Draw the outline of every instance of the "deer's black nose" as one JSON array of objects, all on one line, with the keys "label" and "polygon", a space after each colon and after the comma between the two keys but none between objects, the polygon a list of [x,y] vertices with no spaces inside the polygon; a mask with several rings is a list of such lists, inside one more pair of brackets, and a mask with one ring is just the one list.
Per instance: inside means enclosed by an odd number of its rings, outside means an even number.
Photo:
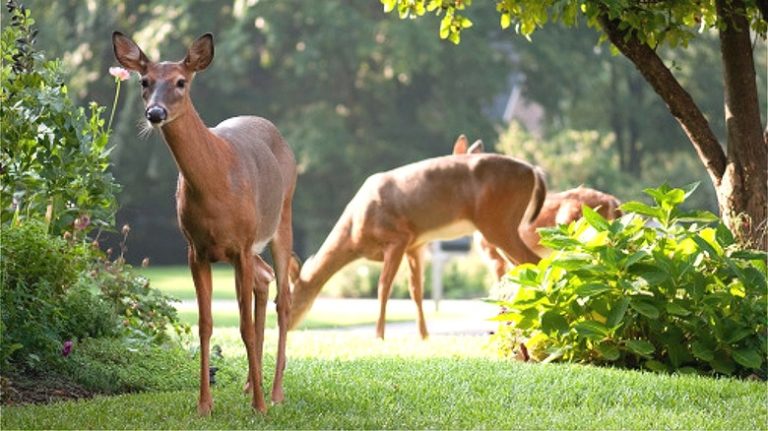
[{"label": "deer's black nose", "polygon": [[159,123],[163,121],[167,118],[167,111],[162,107],[156,105],[148,108],[145,113],[146,118],[152,123],[155,124]]}]

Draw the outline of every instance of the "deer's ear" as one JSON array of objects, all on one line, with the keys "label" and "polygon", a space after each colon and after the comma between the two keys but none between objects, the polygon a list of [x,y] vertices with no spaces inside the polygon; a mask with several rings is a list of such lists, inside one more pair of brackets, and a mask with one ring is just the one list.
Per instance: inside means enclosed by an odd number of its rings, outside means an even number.
[{"label": "deer's ear", "polygon": [[453,149],[453,153],[454,155],[459,154],[466,154],[468,146],[469,146],[467,137],[465,135],[461,134],[457,139],[454,145]]},{"label": "deer's ear", "polygon": [[214,54],[213,34],[207,32],[196,40],[189,49],[187,54],[183,62],[188,69],[193,72],[201,71],[208,67],[212,61]]},{"label": "deer's ear", "polygon": [[146,74],[147,68],[150,62],[147,57],[135,42],[120,32],[115,31],[112,36],[113,46],[115,57],[120,64],[126,68],[138,72],[143,75]]},{"label": "deer's ear", "polygon": [[467,150],[466,152],[471,154],[478,153],[483,153],[484,151],[484,145],[482,141],[483,140],[476,140]]}]

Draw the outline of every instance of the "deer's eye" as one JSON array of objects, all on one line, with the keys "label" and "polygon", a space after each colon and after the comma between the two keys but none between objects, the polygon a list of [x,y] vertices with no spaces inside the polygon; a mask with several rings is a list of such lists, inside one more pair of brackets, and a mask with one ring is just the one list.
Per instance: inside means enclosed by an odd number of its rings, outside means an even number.
[{"label": "deer's eye", "polygon": [[186,84],[186,80],[182,79],[179,79],[176,84],[177,88],[181,89],[185,88]]},{"label": "deer's eye", "polygon": [[144,88],[148,88],[149,86],[149,82],[147,78],[142,78],[140,82],[143,89]]}]

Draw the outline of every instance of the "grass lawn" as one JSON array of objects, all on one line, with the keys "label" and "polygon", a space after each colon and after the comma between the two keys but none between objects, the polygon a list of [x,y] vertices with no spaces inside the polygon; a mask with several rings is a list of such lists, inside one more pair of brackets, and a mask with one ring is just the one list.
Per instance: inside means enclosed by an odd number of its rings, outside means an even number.
[{"label": "grass lawn", "polygon": [[[138,272],[150,279],[150,286],[160,290],[164,293],[180,300],[193,300],[196,298],[194,285],[190,271],[187,266],[157,266],[159,267],[137,268]],[[226,264],[216,264],[212,266],[213,296],[213,300],[224,299],[236,299],[233,266]]]},{"label": "grass lawn", "polygon": [[[288,349],[289,360],[285,383],[287,399],[283,405],[271,407],[266,416],[252,413],[247,399],[241,392],[241,379],[233,379],[214,387],[214,412],[211,418],[198,418],[195,411],[196,387],[170,392],[153,392],[37,406],[5,407],[2,412],[2,429],[105,429],[339,429],[635,429],[764,429],[768,416],[766,383],[686,376],[671,376],[577,365],[531,364],[498,360],[484,346],[487,338],[476,336],[435,336],[423,342],[414,335],[394,336],[382,342],[363,332],[306,330],[290,333]],[[216,328],[213,342],[222,346],[227,366],[237,375],[245,375],[245,358],[237,328]],[[276,333],[273,329],[267,333],[266,383],[271,382]]]}]

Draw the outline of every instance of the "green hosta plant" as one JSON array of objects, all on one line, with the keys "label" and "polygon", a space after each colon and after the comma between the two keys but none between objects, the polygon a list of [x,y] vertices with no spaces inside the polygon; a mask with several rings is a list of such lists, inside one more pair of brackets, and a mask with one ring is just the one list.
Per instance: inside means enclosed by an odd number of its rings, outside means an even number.
[{"label": "green hosta plant", "polygon": [[497,302],[503,307],[496,320],[502,322],[500,334],[512,334],[515,341],[525,340],[523,349],[536,360],[562,360],[611,364],[630,367],[644,367],[657,371],[714,372],[726,375],[766,374],[766,253],[740,248],[729,230],[711,212],[685,211],[679,207],[697,186],[681,189],[665,186],[644,190],[654,201],[653,206],[631,201],[621,206],[626,215],[609,222],[589,208],[583,207],[584,217],[577,222],[541,231],[542,243],[556,251],[536,265],[528,264],[516,266],[503,281]]}]

